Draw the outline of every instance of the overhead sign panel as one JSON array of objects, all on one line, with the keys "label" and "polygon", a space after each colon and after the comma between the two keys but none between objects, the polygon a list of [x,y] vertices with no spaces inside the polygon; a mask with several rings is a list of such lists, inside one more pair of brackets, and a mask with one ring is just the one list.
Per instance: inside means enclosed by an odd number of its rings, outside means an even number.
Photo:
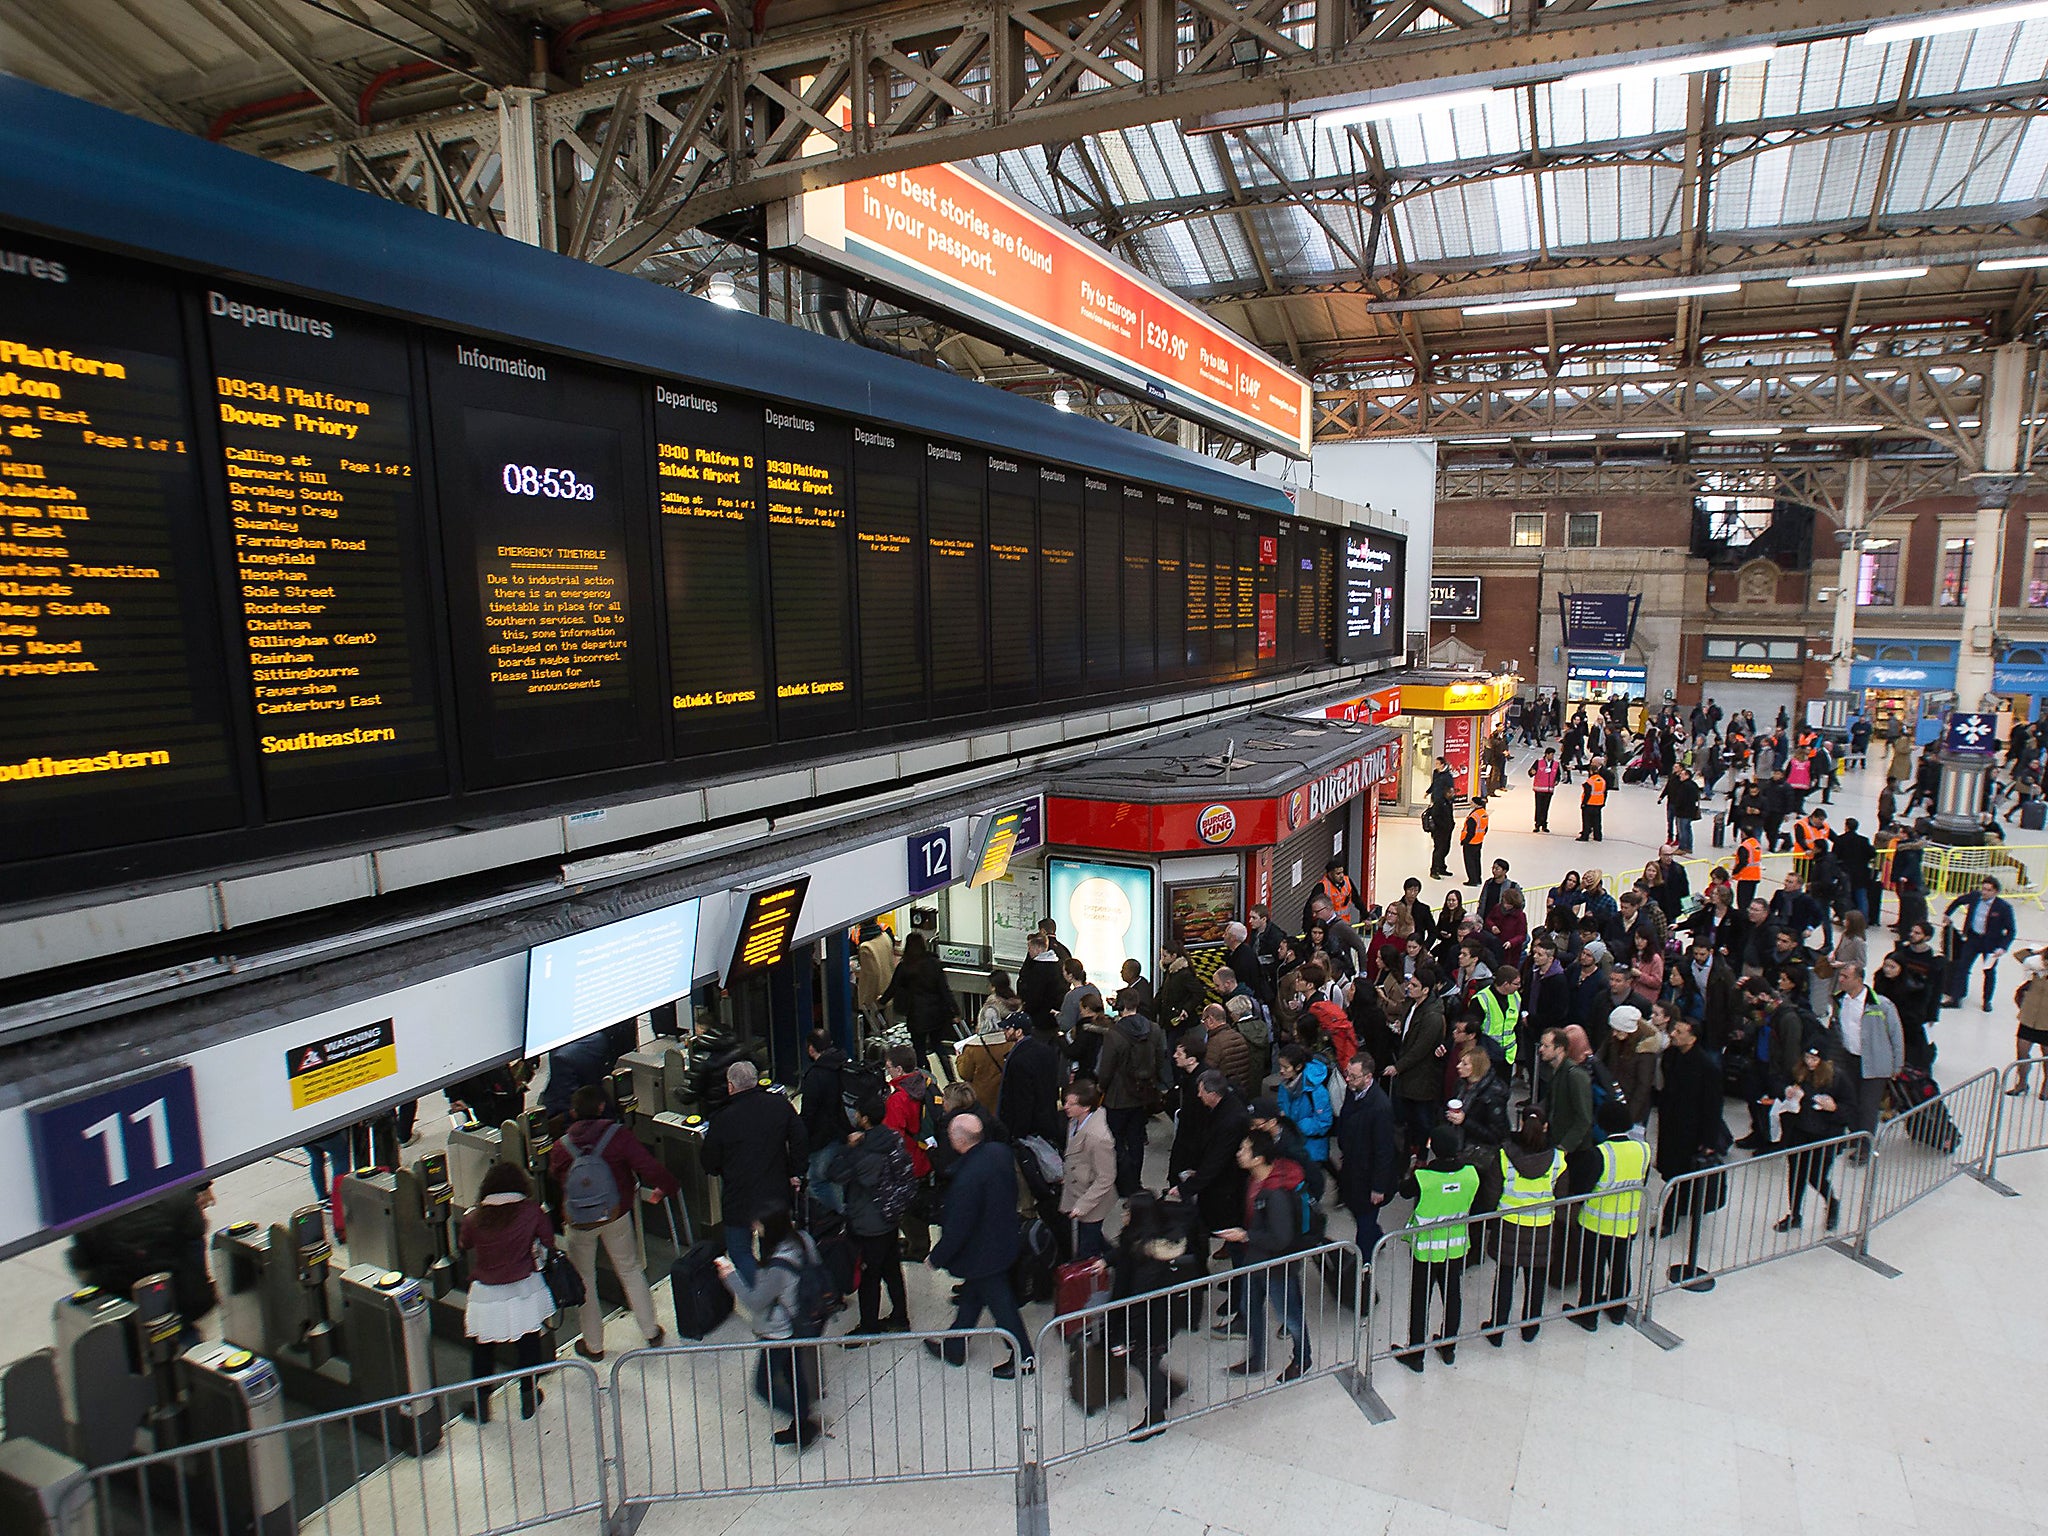
[{"label": "overhead sign panel", "polygon": [[810,880],[809,874],[799,874],[776,884],[749,892],[735,939],[734,950],[724,978],[727,986],[748,974],[769,968],[788,958]]},{"label": "overhead sign panel", "polygon": [[777,245],[798,248],[836,267],[908,293],[1091,376],[1295,457],[1307,458],[1310,447],[1310,384],[1262,351],[1052,219],[956,166],[941,164],[804,193],[775,210]]},{"label": "overhead sign panel", "polygon": [[1639,594],[1578,592],[1559,595],[1563,639],[1566,647],[1623,651],[1632,643],[1641,599]]}]

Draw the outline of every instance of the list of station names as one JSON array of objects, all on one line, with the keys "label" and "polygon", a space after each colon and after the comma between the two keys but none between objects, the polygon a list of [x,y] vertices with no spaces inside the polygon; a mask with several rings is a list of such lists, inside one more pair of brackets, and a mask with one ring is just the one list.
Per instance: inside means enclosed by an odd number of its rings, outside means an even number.
[{"label": "list of station names", "polygon": [[847,426],[769,407],[763,414],[777,700],[783,729],[837,730],[853,727],[851,618],[847,579]]}]

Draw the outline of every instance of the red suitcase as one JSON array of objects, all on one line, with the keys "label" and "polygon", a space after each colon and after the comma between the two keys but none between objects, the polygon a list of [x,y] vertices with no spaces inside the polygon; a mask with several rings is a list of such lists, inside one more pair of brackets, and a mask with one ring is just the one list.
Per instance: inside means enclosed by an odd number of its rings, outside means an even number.
[{"label": "red suitcase", "polygon": [[[1110,1272],[1094,1260],[1073,1262],[1060,1266],[1056,1272],[1054,1301],[1056,1313],[1062,1316],[1083,1312],[1110,1299]],[[1076,1319],[1062,1324],[1062,1335],[1072,1338],[1082,1327],[1081,1321]]]}]

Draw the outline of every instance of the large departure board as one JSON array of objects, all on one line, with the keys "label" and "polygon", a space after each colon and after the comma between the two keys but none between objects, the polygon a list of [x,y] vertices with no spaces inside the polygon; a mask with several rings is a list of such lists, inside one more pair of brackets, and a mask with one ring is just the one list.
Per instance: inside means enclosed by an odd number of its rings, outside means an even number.
[{"label": "large departure board", "polygon": [[850,426],[818,414],[766,408],[765,453],[778,737],[796,741],[848,731],[856,725],[853,609],[849,586]]},{"label": "large departure board", "polygon": [[57,244],[18,239],[0,265],[0,832],[10,861],[231,824],[242,816],[221,679],[218,619],[199,533],[200,485],[176,294],[168,287]]},{"label": "large departure board", "polygon": [[761,481],[762,423],[760,406],[702,391],[657,384],[654,393],[655,477],[668,640],[669,688],[674,738],[679,751],[720,751],[758,745],[771,739],[771,715],[763,597]]},{"label": "large departure board", "polygon": [[930,651],[934,713],[949,717],[985,707],[989,685],[987,603],[984,587],[987,568],[986,502],[988,470],[984,453],[933,441],[926,445],[927,563],[930,600]]},{"label": "large departure board", "polygon": [[1222,504],[1210,504],[1210,582],[1212,614],[1211,678],[1222,679],[1232,677],[1238,672],[1237,647],[1236,527],[1232,509]]},{"label": "large departure board", "polygon": [[1166,492],[1155,492],[1153,497],[1155,516],[1155,556],[1158,574],[1156,589],[1155,638],[1156,677],[1161,682],[1171,682],[1185,675],[1187,583],[1185,573],[1185,518],[1180,497]]},{"label": "large departure board", "polygon": [[429,375],[437,405],[436,438],[465,765],[479,783],[510,783],[654,759],[661,745],[647,523],[633,512],[646,506],[640,397],[620,380],[500,348],[446,337],[429,346]]},{"label": "large departure board", "polygon": [[[343,311],[234,287],[207,291],[208,341],[225,498],[219,542],[231,548],[265,807],[272,817],[289,818],[442,794],[449,787],[438,705],[432,612],[421,507],[424,479],[415,440],[410,350],[402,330]],[[245,323],[252,314],[282,323]]]},{"label": "large departure board", "polygon": [[1233,509],[1231,515],[1236,525],[1234,544],[1236,555],[1234,594],[1234,624],[1236,632],[1236,670],[1239,675],[1250,674],[1259,660],[1257,588],[1258,582],[1258,531],[1252,514],[1242,509]]},{"label": "large departure board", "polygon": [[1084,474],[1084,597],[1086,612],[1086,687],[1090,694],[1112,691],[1118,687],[1121,661],[1121,567],[1119,487],[1098,475]]},{"label": "large departure board", "polygon": [[859,487],[855,513],[856,573],[862,720],[868,726],[891,726],[922,718],[926,711],[921,555],[924,542],[920,521],[920,493],[923,481],[922,442],[899,433],[856,426],[854,430],[854,478]]},{"label": "large departure board", "polygon": [[1040,474],[1039,519],[1040,539],[1041,652],[1043,663],[1043,696],[1048,700],[1068,701],[1083,686],[1085,671],[1084,636],[1085,617],[1081,556],[1081,476],[1078,472],[1041,466]]},{"label": "large departure board", "polygon": [[1185,675],[1191,679],[1202,680],[1209,676],[1212,639],[1212,612],[1209,559],[1209,517],[1205,503],[1190,501],[1188,505],[1185,533]]},{"label": "large departure board", "polygon": [[991,648],[992,702],[998,709],[1031,704],[1038,697],[1037,664],[1039,642],[1037,499],[1038,473],[1035,466],[1000,454],[988,458],[989,641]]},{"label": "large departure board", "polygon": [[1123,640],[1123,679],[1125,686],[1148,686],[1154,681],[1154,590],[1156,575],[1154,540],[1154,517],[1151,494],[1143,487],[1127,484],[1122,487],[1122,590],[1120,603]]},{"label": "large departure board", "polygon": [[1262,666],[1277,660],[1280,654],[1280,604],[1278,589],[1281,539],[1277,532],[1255,532],[1257,571],[1256,656]]}]

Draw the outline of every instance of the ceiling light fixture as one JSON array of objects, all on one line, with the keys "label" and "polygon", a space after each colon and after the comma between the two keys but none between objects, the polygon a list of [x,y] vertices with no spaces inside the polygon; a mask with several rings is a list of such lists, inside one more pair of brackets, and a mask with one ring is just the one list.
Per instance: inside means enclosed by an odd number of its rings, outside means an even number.
[{"label": "ceiling light fixture", "polygon": [[1333,130],[1430,112],[1486,105],[1498,94],[1491,88],[1480,88],[1406,97],[1388,98],[1318,113],[1313,120],[1318,129]]},{"label": "ceiling light fixture", "polygon": [[1708,435],[1714,438],[1768,438],[1780,436],[1784,429],[1779,426],[1742,426],[1711,429]]},{"label": "ceiling light fixture", "polygon": [[1557,310],[1575,307],[1580,300],[1575,296],[1562,296],[1519,299],[1463,306],[1461,314],[1471,317]]},{"label": "ceiling light fixture", "polygon": [[1643,303],[1669,299],[1730,295],[1742,291],[1742,282],[1735,280],[1726,280],[1662,287],[1644,287],[1617,289],[1611,296],[1617,303]]},{"label": "ceiling light fixture", "polygon": [[1983,272],[2018,271],[2048,267],[2048,254],[1983,259],[1976,264],[1976,270]]},{"label": "ceiling light fixture", "polygon": [[1877,433],[1884,430],[1883,424],[1867,423],[1854,423],[1835,425],[1809,425],[1803,430],[1809,435],[1860,435]]},{"label": "ceiling light fixture", "polygon": [[703,292],[703,297],[710,302],[721,307],[738,310],[741,306],[734,278],[730,273],[721,272],[712,274],[707,280]]},{"label": "ceiling light fixture", "polygon": [[1066,388],[1058,388],[1052,393],[1051,402],[1055,409],[1064,412],[1072,412],[1072,396]]},{"label": "ceiling light fixture", "polygon": [[1551,432],[1531,434],[1529,441],[1533,443],[1567,443],[1588,442],[1596,440],[1597,433],[1590,431],[1579,432],[1556,431]]},{"label": "ceiling light fixture", "polygon": [[2018,23],[2048,16],[2048,0],[2024,0],[2018,3],[1973,10],[1935,13],[1882,24],[1868,29],[1860,40],[1872,44],[1888,44],[1952,32],[1974,30],[1992,26]]},{"label": "ceiling light fixture", "polygon": [[1685,429],[1670,428],[1666,429],[1652,429],[1624,430],[1617,433],[1617,437],[1622,440],[1654,440],[1683,438],[1686,434]]},{"label": "ceiling light fixture", "polygon": [[1572,89],[1584,89],[1714,71],[1767,60],[1777,52],[1776,44],[1762,44],[1710,53],[1678,56],[1566,75],[1555,84]]},{"label": "ceiling light fixture", "polygon": [[1456,446],[1506,445],[1513,440],[1508,436],[1486,436],[1449,439],[1449,444]]},{"label": "ceiling light fixture", "polygon": [[1869,269],[1835,272],[1820,272],[1786,278],[1787,287],[1799,288],[1908,280],[1926,276],[1930,269],[1925,266],[1905,266],[1892,268]]}]

